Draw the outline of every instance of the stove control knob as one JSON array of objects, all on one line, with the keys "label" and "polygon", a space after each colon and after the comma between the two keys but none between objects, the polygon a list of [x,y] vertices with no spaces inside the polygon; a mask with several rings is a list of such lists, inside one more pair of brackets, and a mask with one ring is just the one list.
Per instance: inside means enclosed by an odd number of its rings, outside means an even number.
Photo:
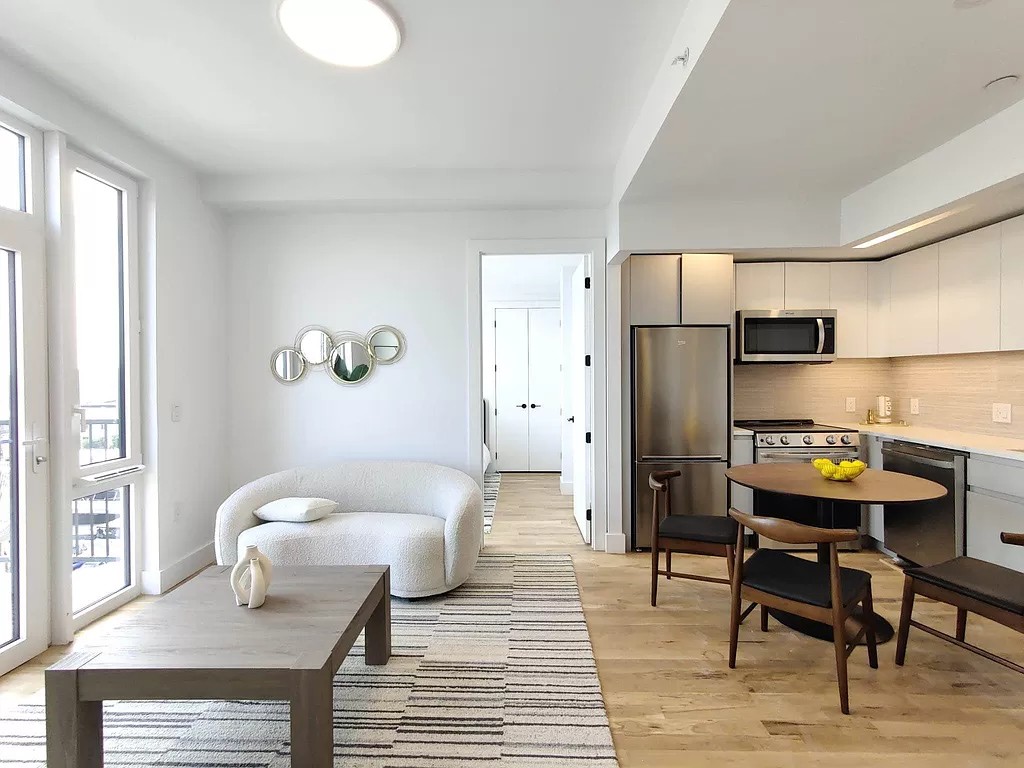
[{"label": "stove control knob", "polygon": [[845,445],[849,445],[852,443],[852,439],[850,435],[843,435],[841,439],[841,442]]},{"label": "stove control knob", "polygon": [[769,436],[765,438],[765,444],[771,446],[775,444],[775,438],[771,436]]},{"label": "stove control knob", "polygon": [[810,435],[804,435],[803,440],[803,442],[807,445],[812,445],[814,441],[812,436]]},{"label": "stove control knob", "polygon": [[826,441],[828,445],[835,445],[837,440],[835,436],[833,435],[829,435],[826,437]]},{"label": "stove control knob", "polygon": [[789,445],[789,437],[787,436],[783,436],[779,438],[782,445]]}]

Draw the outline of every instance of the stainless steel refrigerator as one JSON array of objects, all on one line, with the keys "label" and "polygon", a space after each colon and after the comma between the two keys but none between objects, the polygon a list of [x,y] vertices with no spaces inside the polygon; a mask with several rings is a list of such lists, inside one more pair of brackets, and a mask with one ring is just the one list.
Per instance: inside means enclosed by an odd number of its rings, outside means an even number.
[{"label": "stainless steel refrigerator", "polygon": [[731,441],[730,374],[731,358],[728,326],[688,327],[634,327],[632,339],[633,467],[633,511],[632,544],[634,549],[650,547],[653,493],[648,482],[650,472],[677,468],[683,474],[671,481],[672,514],[728,514],[726,471]]}]

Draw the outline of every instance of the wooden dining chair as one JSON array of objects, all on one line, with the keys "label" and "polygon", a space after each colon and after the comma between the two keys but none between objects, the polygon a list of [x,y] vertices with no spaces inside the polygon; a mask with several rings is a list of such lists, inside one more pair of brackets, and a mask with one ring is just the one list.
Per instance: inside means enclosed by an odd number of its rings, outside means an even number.
[{"label": "wooden dining chair", "polygon": [[[650,488],[654,491],[651,530],[652,576],[651,593],[651,605],[656,606],[659,575],[707,582],[729,584],[731,579],[672,571],[672,552],[718,556],[726,559],[728,573],[731,578],[734,543],[738,526],[735,521],[725,515],[672,515],[670,480],[681,475],[679,470],[652,472],[649,478]],[[660,570],[660,554],[665,551],[665,570]],[[666,516],[660,516],[663,507]],[[663,497],[663,505],[658,502]]]},{"label": "wooden dining chair", "polygon": [[[1024,634],[1024,573],[992,563],[969,557],[957,557],[933,566],[910,568],[905,571],[904,593],[897,639],[896,665],[904,666],[910,626],[915,627],[943,640],[1023,674],[1024,667],[1005,658],[985,650],[966,641],[967,617],[970,611]],[[935,628],[912,619],[915,595],[921,595],[956,607],[956,623],[955,636],[951,636]],[[1024,546],[1024,533],[1011,533],[1003,532],[999,538],[1005,544]]]},{"label": "wooden dining chair", "polygon": [[[739,523],[732,574],[732,596],[730,630],[729,667],[735,669],[742,599],[747,598],[761,605],[761,630],[768,631],[767,608],[773,608],[832,626],[841,709],[844,714],[849,714],[847,660],[860,640],[865,639],[871,668],[878,669],[870,574],[864,571],[839,566],[837,544],[858,540],[860,533],[854,529],[833,529],[819,528],[777,518],[752,516],[731,508],[730,515]],[[765,538],[788,544],[828,544],[829,563],[820,563],[774,549],[759,549],[744,563],[744,531],[746,527]],[[848,640],[844,629],[847,617],[859,602],[863,608],[862,626],[855,636]]]}]

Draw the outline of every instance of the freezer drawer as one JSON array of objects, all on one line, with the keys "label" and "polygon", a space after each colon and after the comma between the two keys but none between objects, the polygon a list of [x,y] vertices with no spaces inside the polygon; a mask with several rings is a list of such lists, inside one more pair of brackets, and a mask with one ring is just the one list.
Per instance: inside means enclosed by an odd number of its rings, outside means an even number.
[{"label": "freezer drawer", "polygon": [[649,485],[649,476],[652,472],[678,469],[683,473],[670,481],[670,489],[673,514],[711,514],[725,516],[728,512],[726,462],[668,463],[634,463],[634,491],[632,541],[633,549],[649,549],[651,541],[651,528],[653,492]]}]

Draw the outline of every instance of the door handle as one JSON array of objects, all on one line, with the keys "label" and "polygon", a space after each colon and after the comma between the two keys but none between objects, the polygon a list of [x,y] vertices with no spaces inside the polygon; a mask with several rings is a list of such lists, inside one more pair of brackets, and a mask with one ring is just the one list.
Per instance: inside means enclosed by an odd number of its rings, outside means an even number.
[{"label": "door handle", "polygon": [[824,320],[821,318],[817,318],[816,323],[817,323],[819,338],[816,350],[816,354],[821,354],[823,351],[825,343],[825,333]]},{"label": "door handle", "polygon": [[539,408],[540,406],[541,405],[531,403],[530,406],[531,409]]},{"label": "door handle", "polygon": [[572,416],[567,419],[567,422],[572,423],[574,423],[574,416]]},{"label": "door handle", "polygon": [[525,409],[527,408],[527,404],[525,403],[521,404],[514,407]]}]

